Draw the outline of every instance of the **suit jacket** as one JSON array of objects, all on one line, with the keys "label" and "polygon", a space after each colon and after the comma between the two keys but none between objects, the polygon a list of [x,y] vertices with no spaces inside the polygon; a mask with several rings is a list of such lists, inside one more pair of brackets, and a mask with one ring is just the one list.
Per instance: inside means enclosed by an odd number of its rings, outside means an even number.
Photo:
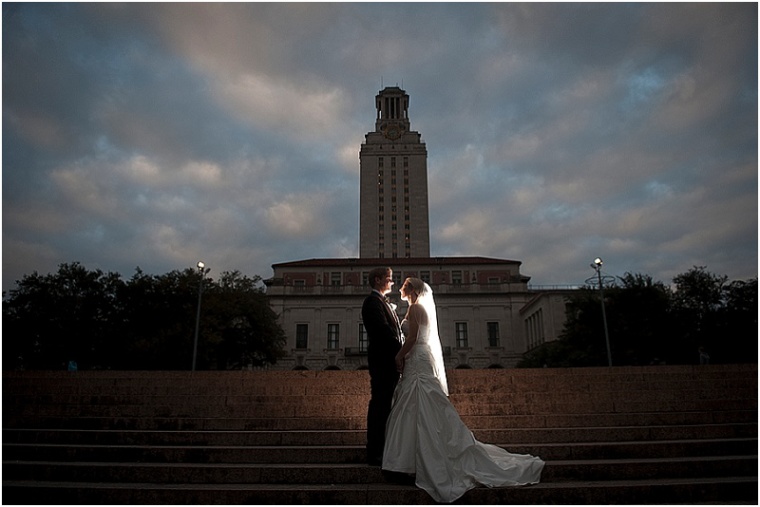
[{"label": "suit jacket", "polygon": [[371,375],[387,373],[387,374],[396,374],[395,356],[401,348],[401,331],[397,322],[393,315],[391,310],[380,295],[374,291],[365,300],[362,307],[362,318],[368,338],[368,364]]}]

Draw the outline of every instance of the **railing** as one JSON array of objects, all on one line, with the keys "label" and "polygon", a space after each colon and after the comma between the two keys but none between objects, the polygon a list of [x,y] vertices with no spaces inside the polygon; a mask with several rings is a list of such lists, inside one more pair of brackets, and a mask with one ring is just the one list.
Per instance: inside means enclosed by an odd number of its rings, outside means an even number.
[{"label": "railing", "polygon": [[[267,294],[271,296],[312,295],[339,295],[352,296],[369,294],[370,288],[365,286],[357,285],[328,285],[306,286],[284,285],[272,285],[267,288]],[[506,283],[495,283],[443,284],[433,285],[434,292],[438,294],[467,294],[524,292],[528,290],[542,290],[527,286],[524,282],[514,282]],[[565,289],[578,288],[573,286],[553,286],[554,289],[565,288]]]},{"label": "railing", "polygon": [[532,292],[540,292],[552,290],[578,290],[583,286],[575,285],[536,285],[528,284],[528,290]]},{"label": "railing", "polygon": [[329,285],[307,286],[285,285],[272,285],[267,288],[267,294],[271,296],[288,295],[288,296],[307,295],[367,295],[371,290],[367,287],[347,285]]}]

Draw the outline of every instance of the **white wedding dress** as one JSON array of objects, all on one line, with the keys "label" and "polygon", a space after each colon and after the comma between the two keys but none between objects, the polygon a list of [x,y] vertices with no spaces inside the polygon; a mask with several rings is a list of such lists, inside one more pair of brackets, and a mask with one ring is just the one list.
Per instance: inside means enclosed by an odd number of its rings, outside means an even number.
[{"label": "white wedding dress", "polygon": [[[440,351],[440,341],[436,333],[432,334],[435,343],[428,343],[431,335],[429,326],[421,324],[416,343],[406,358],[402,377],[394,393],[392,410],[387,423],[382,469],[416,475],[416,485],[430,494],[435,501],[449,503],[461,497],[465,492],[479,484],[491,487],[525,485],[539,482],[544,463],[540,458],[528,455],[512,454],[499,447],[477,441],[461,419],[448,398],[448,389]],[[402,330],[408,331],[408,324],[405,319],[402,323]]]}]

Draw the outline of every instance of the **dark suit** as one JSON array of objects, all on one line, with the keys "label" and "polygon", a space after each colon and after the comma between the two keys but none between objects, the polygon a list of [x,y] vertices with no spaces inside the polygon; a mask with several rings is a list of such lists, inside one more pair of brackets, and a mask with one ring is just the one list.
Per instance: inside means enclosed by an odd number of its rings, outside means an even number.
[{"label": "dark suit", "polygon": [[371,464],[381,459],[385,440],[385,427],[391,409],[393,394],[399,379],[399,374],[396,369],[395,356],[401,348],[401,332],[397,320],[393,315],[392,311],[379,294],[374,292],[365,299],[362,308],[362,317],[368,338],[368,361],[371,385],[371,397],[368,408],[367,431],[367,446],[368,460]]}]

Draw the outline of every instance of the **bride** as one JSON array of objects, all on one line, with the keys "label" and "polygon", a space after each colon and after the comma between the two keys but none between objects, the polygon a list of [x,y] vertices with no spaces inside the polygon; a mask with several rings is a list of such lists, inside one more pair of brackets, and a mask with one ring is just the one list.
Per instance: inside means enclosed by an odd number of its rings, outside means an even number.
[{"label": "bride", "polygon": [[407,339],[396,357],[396,366],[403,375],[395,390],[392,409],[386,428],[386,438],[382,464],[384,470],[416,475],[415,483],[437,502],[453,502],[470,489],[480,484],[491,487],[523,485],[539,482],[544,463],[540,458],[528,455],[514,454],[496,446],[479,442],[462,421],[448,398],[448,389],[437,323],[435,304],[430,286],[418,278],[407,278],[401,289],[401,298],[410,304],[401,327]]}]

